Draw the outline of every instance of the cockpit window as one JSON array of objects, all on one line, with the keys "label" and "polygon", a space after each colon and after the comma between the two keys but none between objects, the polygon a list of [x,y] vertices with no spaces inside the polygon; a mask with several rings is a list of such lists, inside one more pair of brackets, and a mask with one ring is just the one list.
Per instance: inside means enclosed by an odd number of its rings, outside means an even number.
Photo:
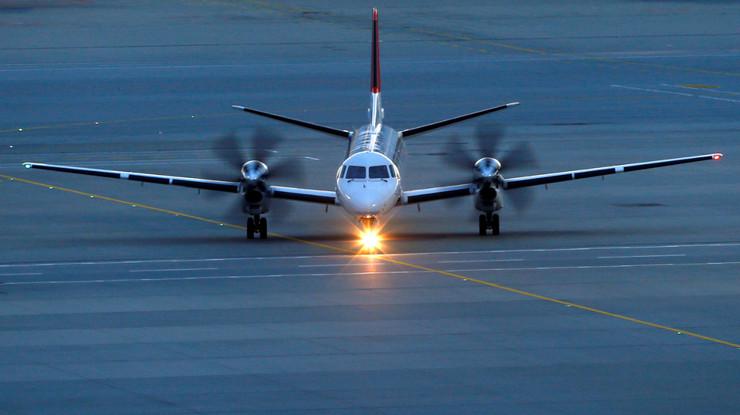
[{"label": "cockpit window", "polygon": [[369,169],[369,177],[372,179],[381,179],[388,178],[389,176],[387,166],[383,165],[380,165],[376,166],[370,166]]},{"label": "cockpit window", "polygon": [[391,165],[389,165],[388,168],[390,172],[391,177],[395,178],[396,176],[395,170],[393,166]]},{"label": "cockpit window", "polygon": [[349,165],[347,170],[346,179],[365,179],[366,177],[366,168],[363,166],[353,166]]},{"label": "cockpit window", "polygon": [[340,178],[343,178],[345,175],[347,168],[346,164],[345,166],[344,164],[341,169],[341,173],[339,175]]}]

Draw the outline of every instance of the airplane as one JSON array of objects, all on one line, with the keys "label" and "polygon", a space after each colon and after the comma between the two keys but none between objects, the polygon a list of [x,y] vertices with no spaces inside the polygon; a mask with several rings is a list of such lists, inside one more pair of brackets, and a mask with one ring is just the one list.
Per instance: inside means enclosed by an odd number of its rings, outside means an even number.
[{"label": "airplane", "polygon": [[708,160],[720,160],[723,153],[715,153],[651,161],[507,178],[502,175],[503,159],[497,159],[490,149],[478,159],[470,158],[467,167],[472,170],[472,179],[459,184],[409,190],[403,189],[399,167],[405,140],[444,127],[516,106],[519,102],[513,102],[398,131],[383,123],[384,110],[381,101],[380,48],[378,10],[372,9],[372,28],[370,102],[367,124],[353,131],[331,127],[239,105],[231,107],[248,113],[341,138],[347,143],[346,157],[337,170],[335,190],[322,190],[269,184],[272,172],[262,156],[245,162],[240,166],[241,178],[237,181],[232,181],[108,170],[30,162],[22,163],[27,168],[31,168],[193,188],[240,194],[243,211],[246,215],[246,235],[248,239],[267,238],[267,220],[264,215],[270,211],[271,201],[281,199],[327,205],[338,205],[357,220],[362,229],[362,241],[368,250],[373,250],[379,241],[378,219],[397,207],[439,200],[471,196],[475,197],[475,208],[479,213],[479,235],[498,235],[500,231],[500,219],[497,212],[503,207],[502,194],[528,187]]}]

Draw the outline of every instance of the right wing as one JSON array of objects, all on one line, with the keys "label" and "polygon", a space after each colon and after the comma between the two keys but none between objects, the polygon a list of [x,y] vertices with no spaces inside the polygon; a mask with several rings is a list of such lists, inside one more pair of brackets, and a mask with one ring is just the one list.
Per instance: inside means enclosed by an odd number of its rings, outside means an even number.
[{"label": "right wing", "polygon": [[[161,175],[133,172],[88,168],[40,163],[26,162],[22,165],[27,168],[31,168],[111,178],[186,187],[234,193],[240,193],[242,190],[240,182],[235,182],[198,178]],[[280,186],[270,186],[271,196],[277,199],[282,199],[325,204],[337,204],[336,192]]]},{"label": "right wing", "polygon": [[31,168],[103,177],[144,182],[178,186],[234,193],[239,193],[241,190],[240,182],[235,182],[198,178],[160,175],[134,172],[109,170],[98,169],[30,162],[24,162],[23,166],[27,168]]}]

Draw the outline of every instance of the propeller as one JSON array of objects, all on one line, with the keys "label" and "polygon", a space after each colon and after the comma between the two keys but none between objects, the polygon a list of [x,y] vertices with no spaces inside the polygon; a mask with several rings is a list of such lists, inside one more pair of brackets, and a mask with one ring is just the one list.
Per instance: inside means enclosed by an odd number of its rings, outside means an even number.
[{"label": "propeller", "polygon": [[[482,123],[477,126],[474,137],[477,148],[473,150],[466,149],[457,136],[453,136],[446,146],[444,161],[454,170],[469,172],[474,166],[477,161],[484,157],[496,158],[501,164],[501,172],[505,173],[537,166],[536,157],[529,142],[520,142],[504,150],[500,149],[505,133],[504,127],[499,124],[491,123]],[[523,188],[510,191],[505,191],[504,195],[510,200],[513,207],[519,212],[526,210],[532,204],[533,196],[531,189]]]},{"label": "propeller", "polygon": [[256,160],[268,165],[268,171],[264,178],[285,180],[293,183],[302,182],[305,177],[303,166],[299,161],[285,158],[275,160],[276,149],[284,141],[284,137],[273,130],[262,127],[258,127],[247,142],[246,148],[243,143],[233,131],[216,139],[212,148],[214,156],[222,162],[222,169],[228,169],[228,173],[222,171],[211,175],[211,177],[232,181],[240,181],[242,177],[239,172],[246,161]]},{"label": "propeller", "polygon": [[[279,145],[284,141],[284,137],[273,130],[258,126],[248,140],[241,140],[234,131],[228,133],[217,138],[212,147],[213,155],[222,162],[218,170],[203,170],[204,177],[228,181],[240,181],[245,180],[241,173],[242,167],[249,161],[256,160],[267,165],[267,172],[258,178],[263,179],[277,179],[293,185],[300,185],[305,179],[303,164],[298,160],[285,158],[279,159],[275,158]],[[289,204],[271,201],[270,207],[272,212],[281,217],[288,215]],[[242,198],[236,198],[228,211],[228,217],[243,216],[242,206],[243,202]],[[210,197],[217,197],[227,195],[220,192],[205,192]]]}]

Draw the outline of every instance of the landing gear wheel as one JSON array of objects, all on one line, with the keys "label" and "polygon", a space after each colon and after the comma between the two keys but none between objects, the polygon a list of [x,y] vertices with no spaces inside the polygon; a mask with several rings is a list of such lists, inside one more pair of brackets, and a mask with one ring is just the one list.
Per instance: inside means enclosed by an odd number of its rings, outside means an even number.
[{"label": "landing gear wheel", "polygon": [[479,235],[484,236],[488,235],[488,230],[490,229],[492,235],[500,235],[500,219],[498,214],[493,214],[489,213],[479,215]]},{"label": "landing gear wheel", "polygon": [[260,239],[267,239],[267,219],[265,218],[261,218],[259,222],[259,229]]},{"label": "landing gear wheel", "polygon": [[254,239],[254,234],[256,230],[255,228],[256,228],[253,218],[249,217],[247,221],[246,229],[247,239]]}]

